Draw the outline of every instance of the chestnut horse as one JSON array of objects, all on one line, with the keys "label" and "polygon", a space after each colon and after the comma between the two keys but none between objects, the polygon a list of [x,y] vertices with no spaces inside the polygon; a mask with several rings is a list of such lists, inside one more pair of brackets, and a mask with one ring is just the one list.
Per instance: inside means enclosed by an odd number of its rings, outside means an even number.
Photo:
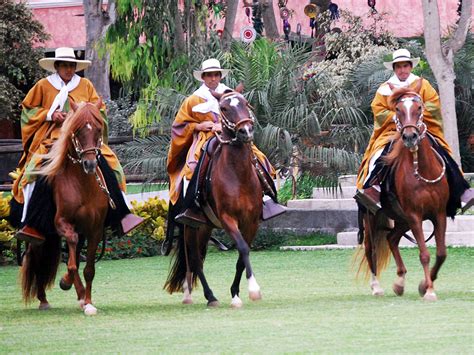
[{"label": "chestnut horse", "polygon": [[[254,120],[251,115],[247,101],[238,91],[230,91],[222,95],[214,94],[219,100],[222,122],[222,136],[216,133],[219,144],[209,164],[211,168],[208,179],[213,185],[204,191],[205,196],[204,200],[208,202],[208,208],[203,208],[209,217],[207,210],[211,209],[216,218],[210,218],[214,225],[220,225],[234,240],[239,253],[234,280],[231,287],[231,307],[242,307],[242,301],[239,296],[239,288],[242,274],[245,268],[250,300],[257,300],[261,298],[260,288],[253,273],[249,257],[249,249],[258,229],[262,208],[262,188],[257,175],[256,159],[252,151],[251,145],[253,140]],[[203,287],[204,295],[210,308],[220,305],[207,282],[203,270],[203,265],[207,250],[207,246],[214,226],[204,225],[198,228],[184,226],[184,236],[179,236],[173,265],[170,271],[165,287],[170,293],[177,291],[184,291],[183,303],[192,303],[192,287],[196,285],[198,277]]]},{"label": "chestnut horse", "polygon": [[[389,99],[392,108],[396,113],[394,117],[397,131],[391,151],[384,159],[384,163],[390,167],[390,181],[382,183],[382,209],[375,215],[367,214],[364,218],[364,237],[365,257],[361,264],[367,263],[371,273],[371,286],[373,295],[384,295],[377,277],[390,258],[389,248],[396,262],[398,276],[393,285],[394,292],[400,296],[404,293],[406,270],[398,246],[401,238],[408,230],[412,231],[419,248],[419,256],[424,272],[424,278],[419,285],[419,292],[424,300],[433,301],[437,299],[434,289],[434,282],[443,263],[447,257],[445,238],[447,219],[447,207],[449,196],[449,188],[446,173],[446,163],[433,146],[435,143],[433,138],[429,137],[423,118],[424,105],[419,94],[421,83],[421,78],[414,89],[404,88],[395,90]],[[433,222],[436,245],[436,261],[430,272],[430,256],[423,233],[422,223],[425,219]],[[394,220],[394,227],[390,228],[388,216]],[[393,192],[397,198],[389,198]]]},{"label": "chestnut horse", "polygon": [[[96,166],[102,142],[103,120],[99,110],[102,104],[100,99],[96,104],[82,103],[77,106],[71,101],[72,110],[62,125],[60,138],[54,143],[49,153],[43,156],[45,163],[36,173],[44,177],[51,188],[56,209],[54,220],[55,231],[47,236],[45,243],[38,245],[29,245],[23,261],[22,272],[22,284],[23,298],[27,302],[36,296],[40,302],[39,309],[48,309],[50,306],[47,300],[45,291],[54,281],[60,259],[61,237],[65,239],[68,247],[67,273],[62,277],[60,284],[62,289],[67,290],[74,284],[80,306],[86,315],[96,314],[97,310],[92,304],[91,296],[92,284],[95,272],[95,260],[97,247],[102,238],[109,201],[106,193],[107,189],[100,171]],[[87,240],[87,261],[84,269],[85,289],[78,271],[80,246]]]}]

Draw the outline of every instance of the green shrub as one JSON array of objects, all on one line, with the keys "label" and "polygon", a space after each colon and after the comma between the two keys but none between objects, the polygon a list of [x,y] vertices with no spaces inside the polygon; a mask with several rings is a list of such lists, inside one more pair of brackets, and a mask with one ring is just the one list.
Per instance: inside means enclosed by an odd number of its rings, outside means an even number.
[{"label": "green shrub", "polygon": [[291,178],[287,179],[283,185],[278,192],[278,198],[280,203],[286,204],[288,200],[295,199],[303,199],[312,198],[313,188],[318,187],[337,188],[337,180],[324,176],[318,176],[314,177],[308,173],[303,173],[296,181],[296,192],[294,196],[293,191],[293,181]]}]

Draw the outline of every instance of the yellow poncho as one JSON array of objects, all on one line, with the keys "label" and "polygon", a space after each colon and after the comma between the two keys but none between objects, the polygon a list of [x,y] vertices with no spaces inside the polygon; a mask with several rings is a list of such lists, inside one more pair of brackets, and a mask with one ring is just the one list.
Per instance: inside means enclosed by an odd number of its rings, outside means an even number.
[{"label": "yellow poncho", "polygon": [[[20,203],[24,202],[22,190],[25,185],[31,182],[35,179],[35,175],[30,175],[29,172],[36,168],[40,161],[36,154],[46,154],[49,146],[59,137],[60,131],[60,125],[46,120],[47,114],[55,98],[59,91],[50,84],[47,79],[41,79],[28,93],[22,103],[21,127],[22,141],[24,152],[19,162],[20,176],[14,181],[13,192],[14,198]],[[63,110],[66,112],[70,110],[69,100],[76,102],[97,102],[99,98],[92,83],[87,79],[81,78],[78,86],[73,90],[69,94]],[[115,173],[121,188],[124,192],[126,188],[125,177],[122,168],[117,158],[111,149],[105,143],[101,149],[103,155]],[[103,141],[107,143],[107,119],[105,113],[105,104],[101,110],[105,124]]]},{"label": "yellow poncho", "polygon": [[[383,148],[391,139],[396,130],[395,124],[392,118],[395,113],[389,109],[388,101],[391,91],[387,83],[383,83],[377,91],[374,99],[371,104],[374,117],[374,129],[359,169],[357,180],[357,188],[362,189],[364,182],[368,173],[370,160],[374,153]],[[424,103],[425,107],[423,118],[428,130],[447,151],[451,154],[451,150],[444,138],[443,131],[443,124],[441,114],[439,97],[436,91],[427,80],[423,80],[420,95]],[[414,87],[417,81],[413,81],[410,86]],[[414,79],[419,78],[413,75]]]},{"label": "yellow poncho", "polygon": [[[196,95],[192,95],[186,98],[176,116],[172,126],[171,143],[168,154],[167,169],[170,181],[170,200],[174,205],[179,197],[183,177],[190,180],[195,168],[201,154],[202,148],[207,140],[211,138],[214,134],[213,132],[195,131],[194,129],[197,124],[205,121],[220,122],[220,117],[216,114],[212,112],[204,113],[191,111],[193,107],[199,104],[206,102],[206,100]],[[254,145],[252,145],[253,151],[259,161],[266,167],[270,174],[274,175],[274,170],[265,155]]]}]

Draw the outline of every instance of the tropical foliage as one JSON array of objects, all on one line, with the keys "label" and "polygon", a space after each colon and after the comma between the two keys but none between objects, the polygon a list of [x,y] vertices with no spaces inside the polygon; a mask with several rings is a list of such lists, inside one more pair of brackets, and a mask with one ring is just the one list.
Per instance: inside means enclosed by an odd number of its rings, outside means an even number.
[{"label": "tropical foliage", "polygon": [[0,110],[2,118],[8,118],[14,120],[19,119],[19,104],[27,92],[36,81],[43,76],[44,72],[38,65],[38,61],[43,55],[42,48],[32,46],[44,43],[49,37],[44,31],[43,27],[38,21],[34,20],[31,12],[28,8],[25,2],[21,2],[10,0],[0,0]]}]

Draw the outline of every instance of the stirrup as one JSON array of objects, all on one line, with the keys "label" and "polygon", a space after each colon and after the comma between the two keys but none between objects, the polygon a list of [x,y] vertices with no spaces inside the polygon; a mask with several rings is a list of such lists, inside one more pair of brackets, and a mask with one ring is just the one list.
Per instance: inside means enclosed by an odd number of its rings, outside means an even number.
[{"label": "stirrup", "polygon": [[129,213],[123,218],[122,219],[120,223],[121,223],[122,230],[124,234],[127,234],[136,228],[144,222],[144,219],[131,213]]},{"label": "stirrup", "polygon": [[40,234],[35,228],[30,227],[26,225],[18,231],[15,235],[16,239],[30,243],[33,245],[40,245],[44,243],[45,239],[45,237]]},{"label": "stirrup", "polygon": [[207,218],[204,216],[200,210],[195,210],[191,208],[188,208],[183,212],[179,214],[175,217],[175,222],[183,224],[189,226],[193,228],[198,228],[204,224],[208,224]]},{"label": "stirrup", "polygon": [[359,203],[368,209],[372,214],[376,214],[381,208],[381,204],[373,199],[369,196],[362,190],[358,189],[354,197],[353,198]]},{"label": "stirrup", "polygon": [[286,212],[286,207],[283,206],[275,202],[273,199],[269,198],[268,200],[264,200],[263,204],[262,213],[262,220],[267,220],[280,215]]}]

